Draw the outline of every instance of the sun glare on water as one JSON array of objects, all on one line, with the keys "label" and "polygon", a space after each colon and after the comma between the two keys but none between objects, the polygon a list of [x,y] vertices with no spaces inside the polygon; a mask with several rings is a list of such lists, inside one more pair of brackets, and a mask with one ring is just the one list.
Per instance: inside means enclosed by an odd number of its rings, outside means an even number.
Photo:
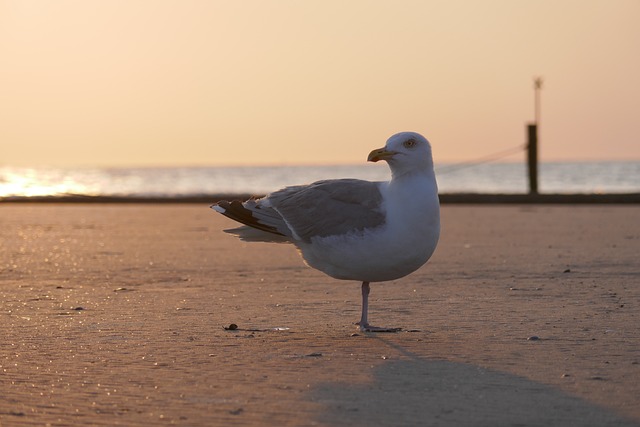
[{"label": "sun glare on water", "polygon": [[91,194],[90,188],[68,177],[61,176],[60,171],[52,171],[24,168],[12,168],[8,170],[6,168],[0,176],[0,197],[27,197],[52,196],[70,194]]}]

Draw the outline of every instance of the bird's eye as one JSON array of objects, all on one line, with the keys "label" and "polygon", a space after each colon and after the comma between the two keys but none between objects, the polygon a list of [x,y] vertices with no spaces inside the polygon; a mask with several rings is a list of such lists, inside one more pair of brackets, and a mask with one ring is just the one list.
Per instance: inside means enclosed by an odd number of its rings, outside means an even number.
[{"label": "bird's eye", "polygon": [[403,144],[405,148],[411,148],[415,146],[416,144],[416,140],[412,138],[404,142]]}]

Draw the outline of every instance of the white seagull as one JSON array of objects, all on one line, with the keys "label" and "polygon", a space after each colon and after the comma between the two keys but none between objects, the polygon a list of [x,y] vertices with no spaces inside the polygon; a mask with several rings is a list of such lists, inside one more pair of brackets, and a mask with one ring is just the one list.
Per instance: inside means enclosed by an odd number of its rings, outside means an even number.
[{"label": "white seagull", "polygon": [[362,281],[362,314],[358,324],[362,332],[394,332],[402,329],[370,326],[368,322],[368,298],[371,283],[394,280],[410,274],[427,262],[435,250],[439,239],[440,230],[439,199],[430,143],[421,135],[414,132],[401,132],[390,137],[383,148],[373,150],[368,157],[368,161],[386,160],[391,170],[392,180],[385,182],[372,182],[355,179],[335,179],[318,181],[308,185],[290,186],[274,192],[261,199],[244,201],[221,201],[211,206],[216,211],[246,226],[224,231],[237,235],[244,241],[289,242],[295,245],[308,265],[336,279]]}]

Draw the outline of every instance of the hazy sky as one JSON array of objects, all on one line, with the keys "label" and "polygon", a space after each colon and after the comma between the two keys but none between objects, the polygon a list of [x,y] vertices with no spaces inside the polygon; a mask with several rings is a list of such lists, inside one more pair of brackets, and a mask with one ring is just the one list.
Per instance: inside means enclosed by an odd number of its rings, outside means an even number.
[{"label": "hazy sky", "polygon": [[436,161],[463,161],[525,143],[525,123],[533,119],[533,76],[542,75],[541,160],[640,159],[640,0],[536,0],[340,1],[90,0],[0,0],[0,165],[185,165],[331,163],[361,163],[393,133],[407,129],[422,132],[433,144]]}]

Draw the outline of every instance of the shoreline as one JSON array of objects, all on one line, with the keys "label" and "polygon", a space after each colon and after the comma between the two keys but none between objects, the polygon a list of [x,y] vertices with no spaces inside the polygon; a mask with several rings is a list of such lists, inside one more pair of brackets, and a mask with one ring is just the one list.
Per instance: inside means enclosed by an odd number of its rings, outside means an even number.
[{"label": "shoreline", "polygon": [[[445,193],[439,195],[441,204],[640,204],[640,193],[609,193],[605,194],[587,193],[545,193],[531,194]],[[210,194],[183,196],[152,196],[148,197],[140,196],[99,196],[81,195],[41,196],[25,197],[21,196],[0,198],[0,204],[11,203],[131,203],[139,204],[204,203],[213,203],[223,200],[244,200],[261,197],[264,195],[253,195],[248,194]]]}]

